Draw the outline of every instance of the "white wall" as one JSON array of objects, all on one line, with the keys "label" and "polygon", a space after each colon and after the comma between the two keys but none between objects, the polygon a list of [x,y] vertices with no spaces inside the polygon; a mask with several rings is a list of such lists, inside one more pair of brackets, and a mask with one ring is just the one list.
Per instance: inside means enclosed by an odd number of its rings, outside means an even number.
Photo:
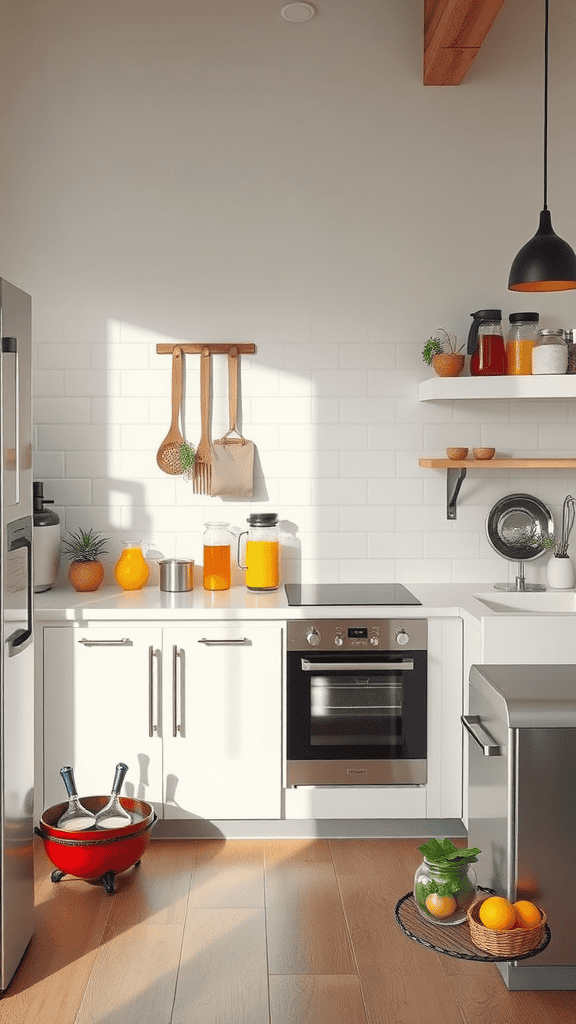
[{"label": "white wall", "polygon": [[[93,525],[111,535],[108,580],[123,537],[144,538],[166,555],[187,554],[201,561],[202,524],[208,517],[242,524],[251,508],[269,508],[294,525],[303,579],[493,580],[515,574],[486,544],[483,524],[491,504],[506,492],[527,490],[548,502],[557,515],[565,493],[576,488],[574,474],[482,472],[465,480],[455,524],[445,519],[445,474],[418,468],[417,457],[456,444],[492,444],[504,455],[574,454],[575,402],[417,403],[416,383],[430,374],[420,357],[423,341],[441,325],[465,340],[472,310],[488,306],[540,310],[543,325],[576,326],[574,292],[521,300],[505,288],[511,259],[536,228],[542,201],[542,3],[538,0],[508,0],[462,87],[425,89],[421,84],[422,0],[317,0],[318,17],[303,26],[281,20],[279,0],[3,0],[0,70],[1,161],[0,273],[33,294],[35,354],[35,474],[63,517],[63,530]],[[254,341],[258,353],[242,362],[244,431],[258,446],[261,472],[253,504],[195,496],[190,485],[159,472],[154,455],[169,426],[170,358],[155,354],[159,340]],[[576,26],[571,2],[555,2],[551,14],[550,163],[549,202],[557,232],[576,245],[574,77]],[[187,357],[186,436],[199,439],[198,357]],[[214,437],[226,429],[224,359],[215,357]],[[544,559],[528,568],[529,578],[543,578]],[[284,561],[284,578],[297,578],[298,566]]]}]

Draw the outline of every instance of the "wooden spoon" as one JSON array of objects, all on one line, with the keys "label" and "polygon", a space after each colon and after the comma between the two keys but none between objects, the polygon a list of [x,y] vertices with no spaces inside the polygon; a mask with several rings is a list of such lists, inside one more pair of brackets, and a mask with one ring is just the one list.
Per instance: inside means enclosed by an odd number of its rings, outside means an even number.
[{"label": "wooden spoon", "polygon": [[180,454],[184,438],[180,431],[178,423],[180,411],[182,392],[182,350],[177,345],[173,350],[172,373],[172,418],[169,431],[162,443],[157,453],[157,464],[162,471],[170,475],[178,475],[183,472]]}]

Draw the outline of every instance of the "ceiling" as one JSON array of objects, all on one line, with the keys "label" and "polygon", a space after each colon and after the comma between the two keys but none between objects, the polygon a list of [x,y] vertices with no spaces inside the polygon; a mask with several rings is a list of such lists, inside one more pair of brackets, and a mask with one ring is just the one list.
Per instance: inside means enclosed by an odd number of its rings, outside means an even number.
[{"label": "ceiling", "polygon": [[504,3],[504,0],[424,0],[424,52],[423,85],[457,85],[461,83],[480,49],[484,40]]}]

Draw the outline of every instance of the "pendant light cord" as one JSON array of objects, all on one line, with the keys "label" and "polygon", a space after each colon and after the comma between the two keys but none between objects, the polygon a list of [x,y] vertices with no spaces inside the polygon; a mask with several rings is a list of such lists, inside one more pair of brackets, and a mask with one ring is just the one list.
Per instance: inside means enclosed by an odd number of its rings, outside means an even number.
[{"label": "pendant light cord", "polygon": [[548,161],[547,157],[548,143],[548,55],[549,14],[549,0],[545,0],[545,22],[544,45],[544,180],[544,204],[543,209],[547,211],[547,183],[548,171],[547,167]]}]

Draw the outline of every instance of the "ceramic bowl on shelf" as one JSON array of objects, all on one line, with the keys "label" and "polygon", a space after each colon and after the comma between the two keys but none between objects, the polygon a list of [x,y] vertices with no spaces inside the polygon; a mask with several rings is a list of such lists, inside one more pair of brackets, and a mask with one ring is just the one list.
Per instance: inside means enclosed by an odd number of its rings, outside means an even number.
[{"label": "ceramic bowl on shelf", "polygon": [[466,447],[450,447],[446,449],[446,454],[447,458],[453,461],[460,461],[466,459],[469,449]]},{"label": "ceramic bowl on shelf", "polygon": [[489,460],[493,458],[495,454],[495,448],[489,447],[481,447],[477,448],[473,448],[473,454],[475,459],[482,461]]}]

